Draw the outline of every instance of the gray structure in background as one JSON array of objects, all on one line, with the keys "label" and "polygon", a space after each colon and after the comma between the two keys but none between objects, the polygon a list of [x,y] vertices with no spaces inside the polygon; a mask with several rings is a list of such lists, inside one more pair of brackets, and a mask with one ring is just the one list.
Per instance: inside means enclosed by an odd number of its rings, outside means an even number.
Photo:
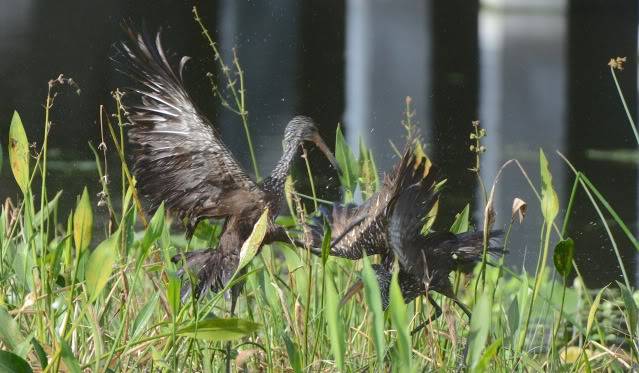
[{"label": "gray structure in background", "polygon": [[[482,155],[481,171],[488,190],[502,164],[512,158],[518,159],[534,180],[538,180],[539,168],[539,148],[542,148],[551,162],[554,186],[561,199],[568,194],[565,173],[556,160],[555,150],[565,151],[566,93],[566,1],[483,0],[479,16],[480,69],[480,103],[479,118],[488,135],[482,140],[488,151]],[[529,271],[534,270],[536,264],[538,236],[542,222],[539,205],[527,182],[516,166],[512,164],[504,170],[496,190],[495,207],[497,214],[496,226],[501,227],[510,222],[513,197],[519,197],[529,202],[529,213],[526,220],[527,229],[515,228],[511,242],[530,242],[534,245],[512,250],[507,260],[513,263],[520,263],[527,251],[526,266]],[[478,190],[474,211],[476,221],[483,221],[483,191]]]},{"label": "gray structure in background", "polygon": [[431,5],[431,1],[415,0],[392,1],[378,0],[348,0],[346,11],[346,108],[344,117],[346,136],[353,149],[357,149],[360,136],[374,150],[378,170],[388,170],[396,160],[389,144],[389,140],[400,146],[403,142],[404,131],[401,125],[406,96],[413,97],[413,106],[416,113],[415,120],[419,122],[424,136],[428,138],[431,107],[427,96],[430,89],[430,59],[431,47],[430,17],[424,17]]}]

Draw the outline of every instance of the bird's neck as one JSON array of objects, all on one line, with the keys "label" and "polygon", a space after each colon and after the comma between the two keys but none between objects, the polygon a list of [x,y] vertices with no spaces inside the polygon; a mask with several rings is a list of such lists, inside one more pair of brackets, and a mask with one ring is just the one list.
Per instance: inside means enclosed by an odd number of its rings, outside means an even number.
[{"label": "bird's neck", "polygon": [[275,197],[282,198],[284,191],[284,186],[286,178],[289,173],[292,162],[297,152],[297,149],[300,143],[296,142],[293,144],[286,146],[282,155],[282,156],[269,176],[264,179],[262,183],[262,189]]}]

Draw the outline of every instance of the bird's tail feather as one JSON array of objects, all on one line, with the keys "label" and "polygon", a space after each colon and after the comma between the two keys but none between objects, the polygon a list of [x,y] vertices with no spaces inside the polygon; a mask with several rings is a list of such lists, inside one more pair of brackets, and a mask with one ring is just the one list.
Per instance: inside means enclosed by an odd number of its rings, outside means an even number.
[{"label": "bird's tail feather", "polygon": [[[458,264],[458,268],[463,272],[471,272],[474,264],[482,261],[484,249],[483,237],[484,235],[483,231],[478,231],[474,232],[469,232],[456,235],[457,241],[454,248],[452,250]],[[492,230],[488,237],[487,255],[494,259],[499,257],[506,253],[503,244],[503,238],[504,234],[503,230]]]}]

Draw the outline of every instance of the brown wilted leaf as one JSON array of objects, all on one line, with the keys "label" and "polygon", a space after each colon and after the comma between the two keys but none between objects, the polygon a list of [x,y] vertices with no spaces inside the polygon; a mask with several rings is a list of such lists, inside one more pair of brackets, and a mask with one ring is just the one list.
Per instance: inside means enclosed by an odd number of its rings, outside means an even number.
[{"label": "brown wilted leaf", "polygon": [[518,217],[519,223],[522,224],[527,211],[527,203],[523,200],[517,197],[513,199],[512,212],[512,220],[514,221],[515,218]]}]

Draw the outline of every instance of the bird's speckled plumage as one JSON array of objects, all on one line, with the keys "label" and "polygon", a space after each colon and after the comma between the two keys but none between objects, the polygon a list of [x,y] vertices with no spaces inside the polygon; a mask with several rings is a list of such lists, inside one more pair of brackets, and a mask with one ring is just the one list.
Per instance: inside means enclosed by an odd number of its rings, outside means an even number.
[{"label": "bird's speckled plumage", "polygon": [[[434,180],[434,170],[430,170],[430,163],[426,158],[417,156],[408,144],[400,162],[390,174],[386,175],[379,191],[375,193],[361,205],[347,204],[348,205],[334,204],[332,211],[322,210],[323,214],[330,225],[332,239],[343,236],[331,249],[330,255],[356,260],[362,258],[364,252],[368,255],[392,255],[387,236],[387,229],[392,203],[402,190],[424,179]],[[316,248],[321,246],[323,235],[323,219],[315,219],[311,225],[311,247]]]},{"label": "bird's speckled plumage", "polygon": [[[120,45],[126,62],[125,72],[136,81],[137,87],[130,90],[125,97],[125,109],[131,126],[128,132],[133,158],[133,171],[137,181],[137,186],[153,210],[162,203],[186,225],[187,236],[191,236],[199,220],[210,218],[226,219],[218,248],[202,250],[178,255],[173,260],[185,259],[185,266],[197,275],[198,281],[195,293],[198,297],[209,289],[216,291],[224,287],[238,266],[240,248],[265,208],[269,208],[270,218],[265,243],[287,239],[283,229],[273,224],[281,203],[284,183],[293,159],[297,154],[299,146],[303,141],[314,141],[333,163],[334,158],[319,136],[317,129],[310,118],[301,116],[293,118],[286,127],[283,144],[284,153],[271,175],[261,183],[254,182],[240,166],[209,122],[195,106],[183,84],[182,73],[187,58],[183,56],[176,73],[164,53],[159,34],[153,39],[129,31],[131,41]],[[187,283],[183,296],[191,289]]]}]

